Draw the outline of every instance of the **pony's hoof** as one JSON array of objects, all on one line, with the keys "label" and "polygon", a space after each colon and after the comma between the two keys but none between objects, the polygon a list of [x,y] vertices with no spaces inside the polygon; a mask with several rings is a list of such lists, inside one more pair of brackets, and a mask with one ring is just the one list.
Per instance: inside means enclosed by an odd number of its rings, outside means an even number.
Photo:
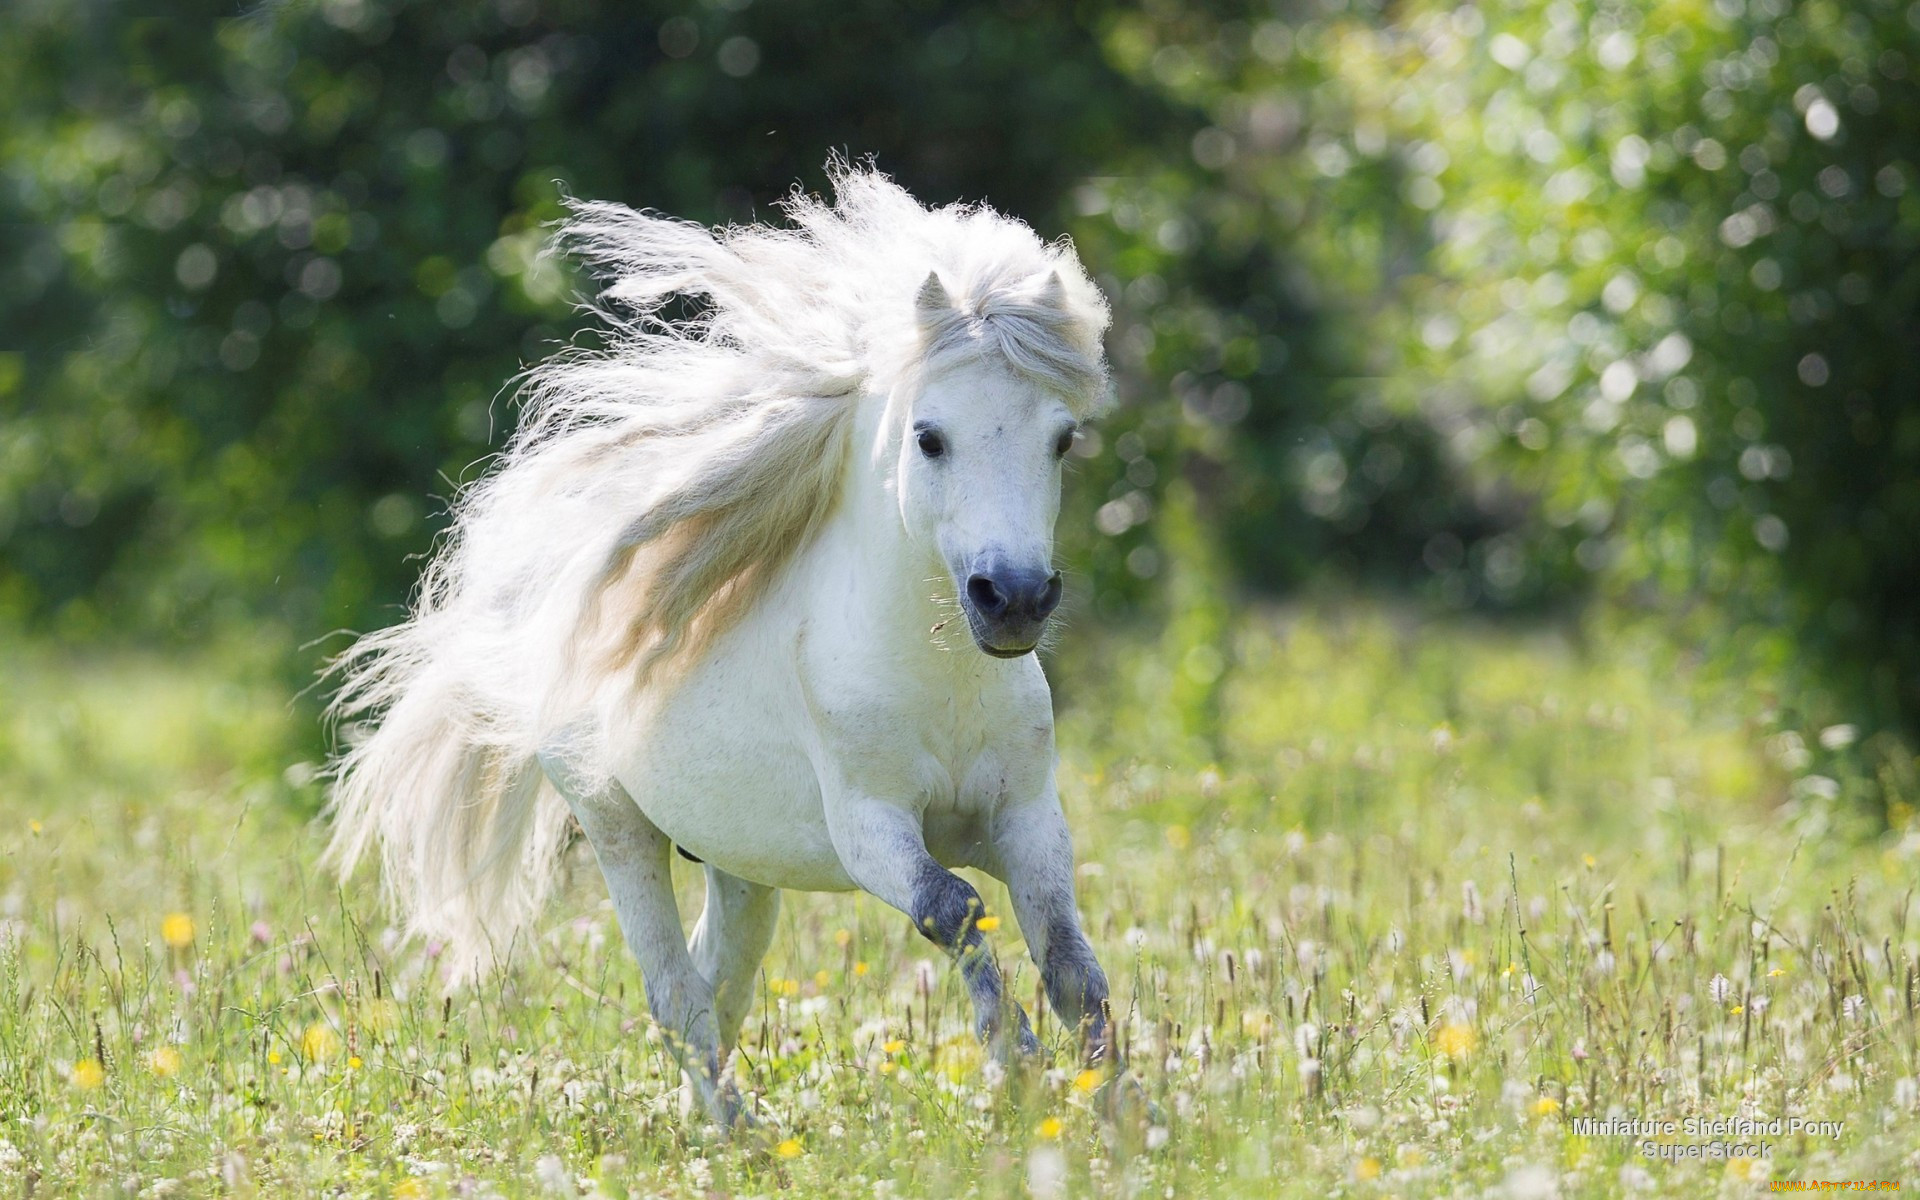
[{"label": "pony's hoof", "polygon": [[1017,1033],[1009,1035],[1003,1034],[991,1035],[986,1039],[991,1058],[1004,1067],[1012,1067],[1022,1063],[1037,1060],[1043,1056],[1043,1049],[1038,1039],[1030,1028],[1021,1028]]},{"label": "pony's hoof", "polygon": [[720,1128],[722,1135],[730,1138],[756,1134],[762,1129],[761,1123],[752,1111],[750,1101],[731,1088],[717,1097],[710,1111],[714,1123]]},{"label": "pony's hoof", "polygon": [[1103,1118],[1111,1124],[1127,1128],[1166,1125],[1164,1113],[1135,1078],[1123,1069],[1117,1072],[1095,1092],[1094,1101]]}]

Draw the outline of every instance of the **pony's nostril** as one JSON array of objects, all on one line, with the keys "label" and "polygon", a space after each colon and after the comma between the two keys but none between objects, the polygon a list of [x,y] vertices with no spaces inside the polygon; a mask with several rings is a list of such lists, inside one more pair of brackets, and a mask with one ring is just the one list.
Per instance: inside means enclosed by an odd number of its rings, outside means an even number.
[{"label": "pony's nostril", "polygon": [[1008,605],[1008,598],[988,575],[975,574],[970,577],[967,584],[968,597],[982,616],[997,617],[1005,611]]},{"label": "pony's nostril", "polygon": [[1063,593],[1063,583],[1061,573],[1055,572],[1048,579],[1038,599],[1034,614],[1044,620],[1059,606]]}]

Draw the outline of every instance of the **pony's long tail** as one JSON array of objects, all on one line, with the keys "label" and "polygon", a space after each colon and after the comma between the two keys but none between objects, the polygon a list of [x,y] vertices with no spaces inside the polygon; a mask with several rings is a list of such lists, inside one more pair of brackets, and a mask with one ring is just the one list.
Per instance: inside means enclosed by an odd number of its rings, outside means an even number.
[{"label": "pony's long tail", "polygon": [[334,668],[346,679],[333,708],[350,746],[336,761],[330,811],[333,828],[326,859],[344,879],[370,850],[378,850],[387,898],[402,916],[408,933],[439,942],[450,983],[463,983],[507,956],[519,936],[537,915],[553,883],[566,836],[566,808],[533,756],[502,737],[458,675],[423,655],[419,628],[411,623],[364,639]]}]

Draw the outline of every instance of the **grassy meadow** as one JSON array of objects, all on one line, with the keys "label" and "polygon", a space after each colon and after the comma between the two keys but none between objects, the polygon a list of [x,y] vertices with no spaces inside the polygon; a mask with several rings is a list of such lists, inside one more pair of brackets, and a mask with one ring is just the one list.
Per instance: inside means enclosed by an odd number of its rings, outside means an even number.
[{"label": "grassy meadow", "polygon": [[[1061,669],[1062,784],[1080,848],[1081,906],[1113,984],[1123,1041],[1152,1112],[1103,1121],[1098,1076],[1080,1073],[1055,1022],[1041,1022],[1051,1058],[1002,1070],[980,1061],[959,979],[889,909],[856,896],[789,895],[736,1068],[762,1119],[758,1132],[728,1141],[689,1110],[584,846],[572,858],[570,886],[508,970],[448,998],[428,948],[398,940],[365,877],[343,890],[319,872],[314,769],[281,748],[299,743],[287,696],[217,663],[78,657],[7,643],[0,699],[0,1196],[124,1195],[619,1196],[1589,1196],[1765,1193],[1769,1180],[1920,1181],[1916,1024],[1920,834],[1896,801],[1889,831],[1857,801],[1859,753],[1848,728],[1802,728],[1733,681],[1708,678],[1654,638],[1494,633],[1366,610],[1243,618],[1228,656],[1079,640]],[[1655,1159],[1632,1137],[1578,1132],[1575,1120],[1608,1118],[1819,1121],[1779,1134],[1659,1137],[1655,1143],[1765,1143],[1763,1159]],[[1032,1003],[1036,979],[1010,919],[993,936],[1015,992]],[[698,911],[698,869],[684,863],[683,913]]]}]

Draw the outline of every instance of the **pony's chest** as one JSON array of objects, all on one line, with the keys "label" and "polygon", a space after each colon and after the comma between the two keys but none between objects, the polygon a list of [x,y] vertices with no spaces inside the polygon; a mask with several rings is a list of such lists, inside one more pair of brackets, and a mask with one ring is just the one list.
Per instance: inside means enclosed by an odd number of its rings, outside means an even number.
[{"label": "pony's chest", "polygon": [[1050,697],[1036,664],[1027,663],[980,682],[865,677],[816,700],[815,714],[826,752],[852,786],[865,793],[920,807],[930,821],[968,819],[971,814],[990,812],[1009,799],[1026,799],[1044,787],[1053,760],[1053,732]]}]

